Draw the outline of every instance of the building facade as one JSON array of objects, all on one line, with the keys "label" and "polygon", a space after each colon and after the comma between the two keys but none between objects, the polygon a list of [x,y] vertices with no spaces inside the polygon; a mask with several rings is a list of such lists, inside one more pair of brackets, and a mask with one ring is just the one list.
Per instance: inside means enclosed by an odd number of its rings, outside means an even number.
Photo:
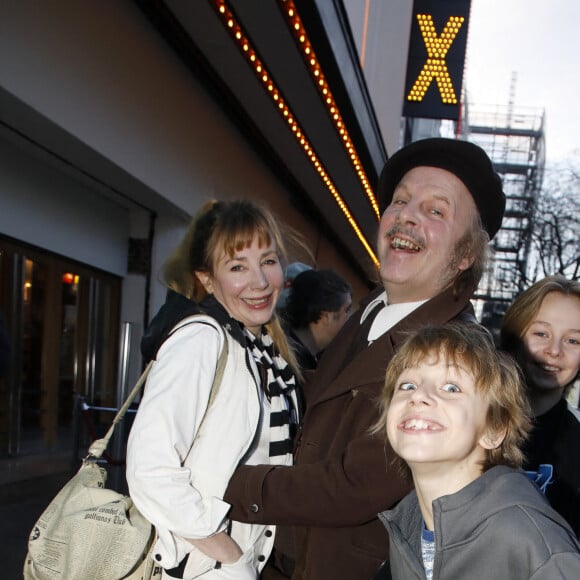
[{"label": "building facade", "polygon": [[116,406],[122,391],[121,368],[130,383],[142,367],[137,345],[144,327],[163,302],[165,290],[159,279],[161,264],[205,199],[247,197],[263,202],[304,238],[313,255],[307,257],[296,248],[293,257],[320,267],[332,267],[349,280],[358,300],[376,283],[376,258],[373,252],[378,216],[374,190],[380,169],[389,154],[398,149],[411,2],[386,3],[375,0],[195,0],[56,0],[49,5],[39,0],[20,0],[0,7],[0,307],[11,339],[12,367],[0,381],[0,456],[15,456],[71,447],[74,434],[73,412],[76,395],[97,406]]}]

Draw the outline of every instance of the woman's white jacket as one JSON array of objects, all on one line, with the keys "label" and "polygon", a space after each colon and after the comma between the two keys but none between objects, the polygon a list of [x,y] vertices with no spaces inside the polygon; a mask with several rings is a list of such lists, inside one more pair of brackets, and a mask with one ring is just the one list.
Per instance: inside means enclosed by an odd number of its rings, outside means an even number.
[{"label": "woman's white jacket", "polygon": [[[188,553],[199,562],[199,574],[214,567],[216,563],[182,538],[201,539],[224,530],[228,526],[227,514],[230,507],[222,498],[231,475],[240,463],[269,462],[267,457],[256,457],[262,417],[261,391],[258,372],[252,357],[248,357],[245,349],[210,316],[197,315],[182,320],[161,346],[147,380],[143,396],[129,437],[127,456],[127,479],[131,496],[137,507],[155,526],[159,537],[153,551],[154,557],[164,569],[176,567]],[[258,570],[262,567],[272,548],[275,527],[233,523],[231,534],[246,556],[250,556]],[[223,379],[200,427],[207,407],[218,358],[224,340],[228,340],[228,354]]]}]

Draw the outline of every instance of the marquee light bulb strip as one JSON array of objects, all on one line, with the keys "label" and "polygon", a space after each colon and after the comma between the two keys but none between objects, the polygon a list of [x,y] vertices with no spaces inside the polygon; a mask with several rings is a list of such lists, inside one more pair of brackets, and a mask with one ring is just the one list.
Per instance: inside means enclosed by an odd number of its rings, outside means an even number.
[{"label": "marquee light bulb strip", "polygon": [[314,83],[317,88],[344,147],[374,211],[378,219],[380,219],[380,212],[377,201],[364,169],[347,129],[318,60],[299,16],[293,0],[279,0],[288,22]]},{"label": "marquee light bulb strip", "polygon": [[338,191],[300,126],[296,120],[289,107],[260,58],[224,0],[209,0],[214,6],[224,25],[231,35],[248,63],[291,131],[346,218],[351,227],[376,266],[378,266],[379,262],[374,252],[351,213],[346,203]]}]

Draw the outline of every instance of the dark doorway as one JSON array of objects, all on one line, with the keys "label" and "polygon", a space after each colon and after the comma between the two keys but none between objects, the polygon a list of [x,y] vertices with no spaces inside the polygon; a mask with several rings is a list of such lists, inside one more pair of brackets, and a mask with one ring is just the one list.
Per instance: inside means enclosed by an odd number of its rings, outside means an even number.
[{"label": "dark doorway", "polygon": [[83,395],[91,405],[114,405],[116,398],[116,379],[121,281],[118,277],[14,240],[0,237],[0,305],[10,337],[12,357],[9,371],[0,381],[0,455],[18,456],[72,448],[73,413],[75,394]]}]

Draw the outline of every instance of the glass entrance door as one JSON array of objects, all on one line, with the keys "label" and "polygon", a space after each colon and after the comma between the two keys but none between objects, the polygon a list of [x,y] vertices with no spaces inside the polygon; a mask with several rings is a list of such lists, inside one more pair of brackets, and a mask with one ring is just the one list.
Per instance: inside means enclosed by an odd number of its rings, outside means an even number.
[{"label": "glass entrance door", "polygon": [[114,404],[116,389],[115,383],[120,281],[117,277],[99,272],[61,257],[37,249],[22,247],[11,241],[0,239],[2,290],[0,301],[12,342],[13,362],[0,392],[0,402],[5,409],[9,426],[0,437],[0,453],[14,456],[69,449],[72,445],[72,425],[75,394],[84,395],[90,403]]}]

